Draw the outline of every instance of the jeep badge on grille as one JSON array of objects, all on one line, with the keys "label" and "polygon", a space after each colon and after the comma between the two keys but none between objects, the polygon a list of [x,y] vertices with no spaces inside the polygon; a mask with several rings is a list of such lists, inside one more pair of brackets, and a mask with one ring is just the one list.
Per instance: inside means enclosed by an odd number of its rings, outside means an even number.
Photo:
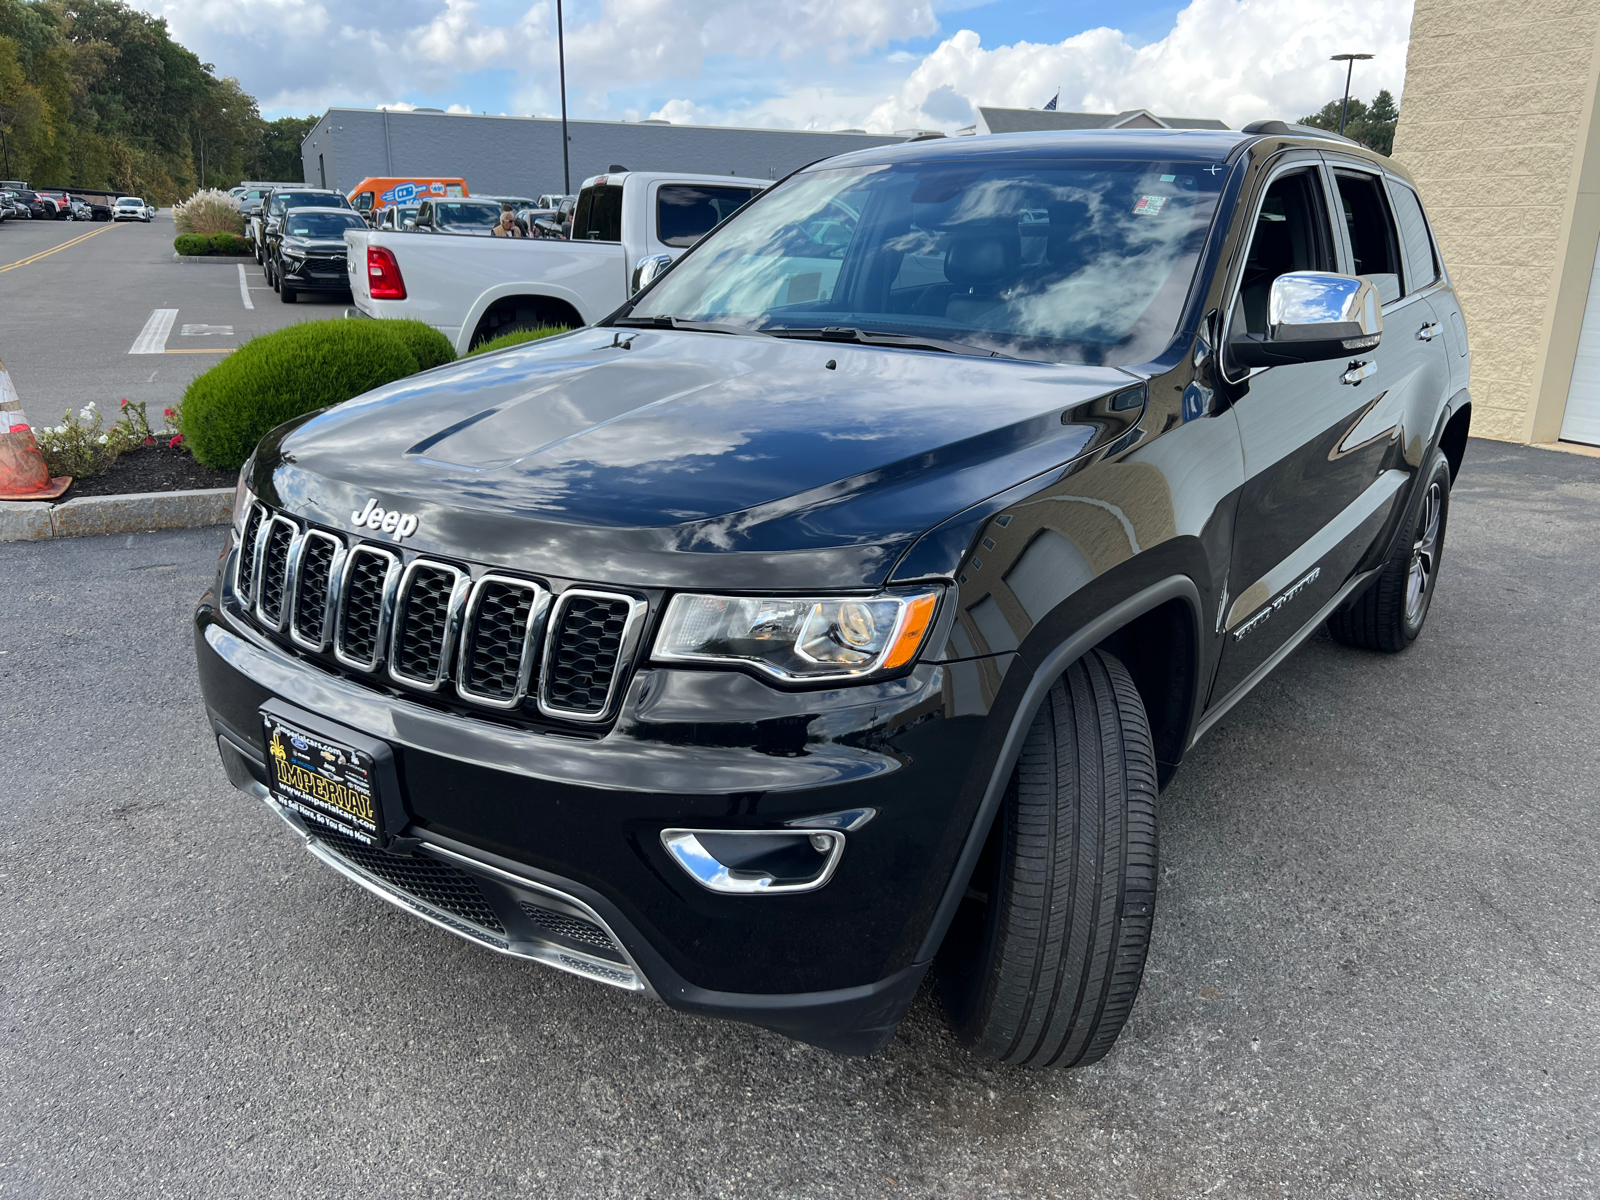
[{"label": "jeep badge on grille", "polygon": [[352,513],[352,521],[357,528],[365,527],[369,529],[391,535],[397,542],[416,532],[420,519],[414,514],[402,513],[396,510],[386,510],[379,506],[375,499],[368,498],[364,508]]}]

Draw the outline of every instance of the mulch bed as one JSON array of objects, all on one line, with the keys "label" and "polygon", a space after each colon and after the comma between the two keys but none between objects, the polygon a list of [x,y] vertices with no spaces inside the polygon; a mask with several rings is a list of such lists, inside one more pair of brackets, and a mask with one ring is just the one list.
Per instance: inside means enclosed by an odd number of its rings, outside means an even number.
[{"label": "mulch bed", "polygon": [[105,471],[86,479],[76,479],[57,503],[81,497],[233,487],[237,479],[234,473],[214,471],[200,464],[182,448],[169,448],[164,439],[154,446],[148,446],[124,453]]}]

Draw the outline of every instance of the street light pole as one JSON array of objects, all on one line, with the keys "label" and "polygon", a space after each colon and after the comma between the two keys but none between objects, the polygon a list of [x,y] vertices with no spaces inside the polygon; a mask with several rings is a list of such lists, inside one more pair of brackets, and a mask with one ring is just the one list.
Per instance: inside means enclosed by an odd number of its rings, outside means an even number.
[{"label": "street light pole", "polygon": [[564,40],[562,0],[556,0],[556,8],[558,28],[558,60],[561,101],[563,165],[564,175],[564,195],[571,195],[567,105],[565,85],[564,56]]},{"label": "street light pole", "polygon": [[1374,56],[1368,53],[1346,53],[1331,56],[1331,61],[1347,61],[1347,77],[1341,111],[1338,133],[1342,136],[1345,130],[1354,60],[1371,60]]}]

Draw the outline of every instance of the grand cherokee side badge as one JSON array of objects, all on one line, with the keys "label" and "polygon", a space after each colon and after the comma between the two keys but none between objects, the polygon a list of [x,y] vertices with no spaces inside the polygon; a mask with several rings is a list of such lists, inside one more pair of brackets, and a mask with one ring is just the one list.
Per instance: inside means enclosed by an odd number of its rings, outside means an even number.
[{"label": "grand cherokee side badge", "polygon": [[417,532],[420,519],[414,514],[402,513],[396,510],[383,510],[374,499],[369,498],[364,508],[352,513],[352,522],[358,528],[365,527],[369,529],[391,535],[397,542]]}]

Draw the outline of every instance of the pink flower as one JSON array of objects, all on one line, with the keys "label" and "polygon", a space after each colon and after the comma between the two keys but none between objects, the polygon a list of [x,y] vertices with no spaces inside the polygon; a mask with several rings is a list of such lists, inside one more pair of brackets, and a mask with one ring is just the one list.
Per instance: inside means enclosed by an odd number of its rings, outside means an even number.
[{"label": "pink flower", "polygon": [[169,443],[169,448],[175,448],[182,444],[184,440],[183,436],[180,434],[173,437],[172,438]]},{"label": "pink flower", "polygon": [[172,408],[168,407],[163,410],[163,415],[168,418],[176,417],[176,411]]},{"label": "pink flower", "polygon": [[152,446],[156,444],[156,439],[152,436],[147,436],[143,441],[143,445],[148,446]]},{"label": "pink flower", "polygon": [[121,398],[119,407],[124,408],[128,407],[130,401],[126,398]]}]

